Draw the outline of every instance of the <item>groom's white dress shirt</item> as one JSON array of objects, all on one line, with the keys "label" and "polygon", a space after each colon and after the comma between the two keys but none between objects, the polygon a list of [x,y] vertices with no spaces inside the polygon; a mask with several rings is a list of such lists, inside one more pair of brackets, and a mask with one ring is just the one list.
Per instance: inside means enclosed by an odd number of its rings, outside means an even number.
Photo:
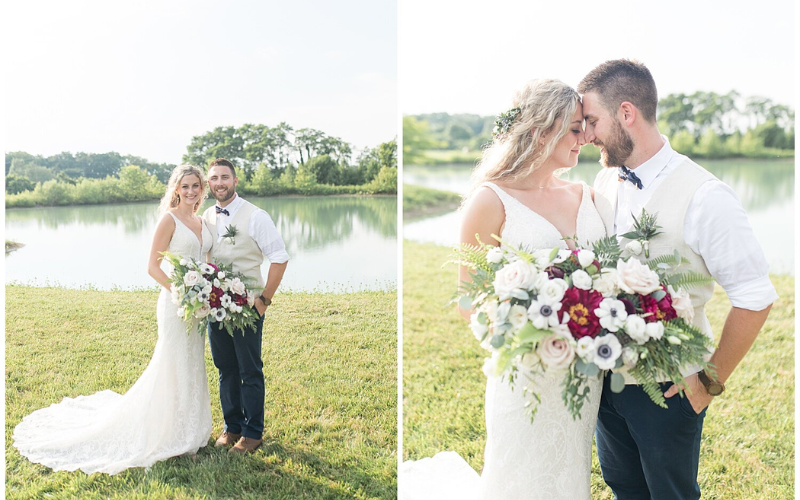
[{"label": "groom's white dress shirt", "polygon": [[[694,194],[687,210],[684,225],[684,236],[686,244],[705,261],[706,267],[715,280],[727,293],[732,306],[755,311],[762,310],[775,301],[778,296],[768,276],[769,268],[761,247],[755,237],[742,204],[732,189],[716,178],[712,178],[701,185]],[[633,170],[643,184],[643,189],[639,190],[630,182],[619,182],[615,221],[615,231],[617,235],[624,234],[632,228],[634,216],[639,217],[643,208],[664,180],[681,162],[683,157],[672,149],[667,138],[663,136],[665,144],[657,154]]]},{"label": "groom's white dress shirt", "polygon": [[[270,263],[283,263],[289,261],[289,256],[285,248],[285,244],[269,214],[261,209],[256,209],[250,218],[248,234],[256,243],[263,255],[267,257]],[[225,207],[229,214],[217,213],[217,225],[216,223],[218,242],[222,239],[230,222],[244,203],[243,199],[236,194],[234,200]]]}]

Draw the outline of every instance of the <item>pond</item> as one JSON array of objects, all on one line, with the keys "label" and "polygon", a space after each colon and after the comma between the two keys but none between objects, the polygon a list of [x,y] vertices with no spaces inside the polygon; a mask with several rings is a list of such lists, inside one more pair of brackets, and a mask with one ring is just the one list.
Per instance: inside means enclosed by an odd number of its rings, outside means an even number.
[{"label": "pond", "polygon": [[[760,242],[773,273],[794,275],[794,159],[778,160],[736,160],[700,160],[699,163],[731,187],[742,202],[757,238]],[[403,182],[464,194],[469,188],[470,165],[416,166],[404,166]],[[453,210],[445,213],[404,222],[403,237],[410,240],[436,243],[442,245],[454,245],[458,240],[459,214]],[[597,162],[580,163],[562,177],[574,181],[583,181],[591,185],[600,167]]]},{"label": "pond", "polygon": [[[73,288],[127,289],[157,286],[146,270],[153,232],[158,219],[156,202],[128,204],[12,209],[6,210],[5,233],[7,238],[25,245],[6,256],[6,281],[40,286],[57,285]],[[330,196],[326,197],[250,197],[246,199],[270,214],[285,242],[291,259],[281,286],[283,290],[322,291],[389,290],[397,287],[397,198],[393,196],[354,197]],[[208,199],[201,211],[212,203]],[[263,267],[265,277],[268,262]]]}]

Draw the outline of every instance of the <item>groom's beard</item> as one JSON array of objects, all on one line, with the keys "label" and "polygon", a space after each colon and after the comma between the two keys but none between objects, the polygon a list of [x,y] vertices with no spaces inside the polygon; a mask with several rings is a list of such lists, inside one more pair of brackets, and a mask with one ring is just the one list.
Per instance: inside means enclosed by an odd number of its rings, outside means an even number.
[{"label": "groom's beard", "polygon": [[615,119],[611,136],[605,143],[600,141],[594,141],[595,146],[602,146],[601,157],[601,164],[605,167],[617,167],[624,165],[633,152],[634,146],[631,136],[621,126]]},{"label": "groom's beard", "polygon": [[221,193],[214,191],[212,193],[215,198],[218,202],[225,202],[232,198],[235,193],[235,191],[231,189],[227,189]]}]

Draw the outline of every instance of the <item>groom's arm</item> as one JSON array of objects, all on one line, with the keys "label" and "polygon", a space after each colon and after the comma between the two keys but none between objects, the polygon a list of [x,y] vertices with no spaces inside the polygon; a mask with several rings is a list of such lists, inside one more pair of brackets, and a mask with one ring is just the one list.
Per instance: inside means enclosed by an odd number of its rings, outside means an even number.
[{"label": "groom's arm", "polygon": [[[716,380],[725,383],[751,347],[764,324],[772,306],[768,305],[764,310],[755,311],[734,307],[730,310],[723,328],[717,348],[710,360],[716,372]],[[698,414],[709,405],[714,396],[709,395],[705,387],[695,374],[686,378],[687,387],[686,396]],[[678,393],[678,386],[673,385],[665,393],[665,397],[672,397]]]},{"label": "groom's arm", "polygon": [[[749,350],[761,330],[773,303],[778,297],[769,277],[769,267],[760,245],[753,232],[742,204],[731,188],[720,181],[715,179],[702,185],[695,194],[688,208],[684,229],[686,243],[698,254],[702,256],[709,272],[727,294],[732,306],[722,330],[717,348],[709,361],[715,366],[716,378],[724,384]],[[695,374],[687,378],[687,396],[698,413],[713,400]],[[674,386],[664,393],[666,397],[671,397],[678,393],[678,387]]]},{"label": "groom's arm", "polygon": [[[269,214],[262,210],[257,210],[251,218],[249,233],[264,255],[270,262],[265,286],[261,295],[271,301],[281,282],[290,257],[286,251],[285,244]],[[263,316],[267,307],[261,300],[257,299],[255,305],[257,312]]]}]

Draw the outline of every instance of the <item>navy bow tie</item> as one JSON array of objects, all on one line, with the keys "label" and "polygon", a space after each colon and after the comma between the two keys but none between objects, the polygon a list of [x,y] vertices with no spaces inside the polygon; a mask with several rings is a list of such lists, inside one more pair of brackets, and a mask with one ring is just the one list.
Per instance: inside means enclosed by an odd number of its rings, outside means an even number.
[{"label": "navy bow tie", "polygon": [[642,183],[638,176],[631,170],[623,165],[619,167],[618,177],[620,181],[630,181],[634,185],[640,190],[643,189]]},{"label": "navy bow tie", "polygon": [[217,215],[218,214],[222,213],[228,216],[230,216],[230,214],[228,210],[220,207],[221,206],[215,205]]}]

